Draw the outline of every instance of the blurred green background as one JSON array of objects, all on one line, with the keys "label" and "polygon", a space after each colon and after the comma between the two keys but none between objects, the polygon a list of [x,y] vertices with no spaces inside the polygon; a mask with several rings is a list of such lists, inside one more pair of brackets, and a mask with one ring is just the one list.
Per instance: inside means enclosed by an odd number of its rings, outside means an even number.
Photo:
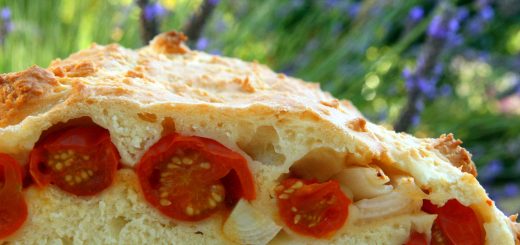
[{"label": "blurred green background", "polygon": [[[192,48],[267,64],[275,70],[310,81],[320,82],[323,88],[336,96],[349,99],[372,121],[423,137],[437,137],[444,132],[453,132],[471,152],[479,170],[479,178],[502,209],[507,213],[520,212],[520,7],[517,0],[427,1],[367,0],[363,1],[343,0],[258,0],[254,1],[232,0],[210,0],[203,3],[213,7],[204,22],[199,37],[189,43]],[[119,0],[0,0],[0,73],[19,71],[33,64],[46,67],[53,58],[64,58],[73,52],[86,48],[92,43],[106,44],[116,42],[130,48],[137,48],[143,45],[141,25],[144,19],[153,24],[157,22],[159,31],[182,30],[198,11],[204,1],[176,0],[145,1]],[[138,2],[147,4],[139,7]]]}]

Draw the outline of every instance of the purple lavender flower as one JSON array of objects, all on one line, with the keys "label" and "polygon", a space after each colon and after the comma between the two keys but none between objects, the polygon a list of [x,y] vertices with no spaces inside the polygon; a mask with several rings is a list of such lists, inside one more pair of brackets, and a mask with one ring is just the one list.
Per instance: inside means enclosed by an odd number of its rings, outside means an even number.
[{"label": "purple lavender flower", "polygon": [[347,6],[347,10],[346,10],[348,14],[351,18],[355,18],[359,13],[361,8],[361,3],[359,2],[354,2],[356,3],[352,3]]},{"label": "purple lavender flower", "polygon": [[0,10],[0,18],[4,21],[10,21],[11,17],[11,12],[10,8],[6,7],[5,7]]},{"label": "purple lavender flower", "polygon": [[443,24],[443,16],[439,15],[434,16],[429,26],[428,31],[428,35],[434,38],[445,39],[449,39],[448,41],[452,42],[454,37],[456,37],[456,34],[459,29],[461,21],[465,19],[468,15],[467,9],[463,8],[459,8],[454,16],[447,20],[447,25]]},{"label": "purple lavender flower", "polygon": [[452,18],[449,22],[448,27],[448,31],[451,33],[456,33],[454,32],[458,31],[460,25],[460,21],[456,18]]},{"label": "purple lavender flower", "polygon": [[411,91],[417,89],[423,94],[427,96],[427,97],[431,99],[435,97],[437,88],[436,89],[437,79],[436,77],[430,78],[423,77],[414,75],[412,75],[410,70],[406,68],[403,72],[403,76],[405,80],[405,85],[407,89],[407,90]]},{"label": "purple lavender flower", "polygon": [[459,21],[463,21],[464,20],[469,16],[469,12],[467,8],[461,7],[462,8],[458,8],[456,13],[455,18],[459,20]]},{"label": "purple lavender flower", "polygon": [[432,99],[435,97],[436,93],[436,87],[437,79],[433,78],[432,79],[422,78],[418,78],[417,81],[417,86],[421,92],[429,98]]},{"label": "purple lavender flower", "polygon": [[421,120],[421,118],[420,114],[414,114],[411,121],[412,126],[414,126],[414,127],[418,125],[419,125],[419,124]]},{"label": "purple lavender flower", "polygon": [[5,7],[0,10],[0,45],[4,42],[6,35],[14,30],[14,25],[11,20],[11,12],[10,8],[6,7]]},{"label": "purple lavender flower", "polygon": [[520,193],[520,189],[517,184],[513,183],[509,183],[505,185],[503,191],[505,193],[503,193],[505,197],[514,197],[519,195]]},{"label": "purple lavender flower", "polygon": [[486,21],[490,21],[494,16],[494,12],[493,8],[489,5],[484,5],[486,6],[482,7],[479,13],[479,15],[482,19]]},{"label": "purple lavender flower", "polygon": [[154,4],[149,4],[145,7],[144,12],[144,16],[146,20],[150,21],[156,18],[160,18],[166,15],[167,14],[167,10],[159,3],[152,3]]},{"label": "purple lavender flower", "polygon": [[483,29],[484,24],[482,20],[479,18],[472,18],[468,24],[467,29],[472,35],[476,35],[481,33]]},{"label": "purple lavender flower", "polygon": [[502,161],[501,161],[497,159],[491,161],[486,165],[479,171],[479,179],[484,182],[490,182],[496,178],[504,169],[504,167]]},{"label": "purple lavender flower", "polygon": [[422,100],[418,100],[415,104],[415,108],[420,112],[424,110],[425,104],[424,106],[424,101]]},{"label": "purple lavender flower", "polygon": [[410,21],[417,22],[421,20],[424,16],[424,9],[420,6],[414,6],[409,12],[408,17]]},{"label": "purple lavender flower", "polygon": [[428,31],[428,35],[438,38],[443,38],[447,36],[447,30],[442,24],[442,17],[438,15],[436,15],[432,20],[429,26]]},{"label": "purple lavender flower", "polygon": [[195,45],[197,50],[204,50],[208,47],[209,43],[209,41],[206,37],[202,37],[197,40],[196,45]]}]

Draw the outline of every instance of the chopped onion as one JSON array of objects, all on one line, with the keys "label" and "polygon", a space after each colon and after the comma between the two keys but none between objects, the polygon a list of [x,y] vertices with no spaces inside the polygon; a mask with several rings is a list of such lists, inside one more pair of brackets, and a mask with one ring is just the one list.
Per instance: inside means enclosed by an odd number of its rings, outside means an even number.
[{"label": "chopped onion", "polygon": [[398,184],[395,190],[383,195],[368,199],[364,199],[356,202],[354,204],[359,210],[359,219],[370,219],[383,218],[400,214],[417,212],[420,210],[422,203],[422,199],[425,195],[415,184],[411,178],[396,181]]},{"label": "chopped onion", "polygon": [[246,244],[261,245],[266,244],[274,238],[281,229],[274,221],[264,214],[260,212],[253,207],[245,200],[241,199],[237,204],[223,226],[223,232],[229,239],[240,244]]},{"label": "chopped onion", "polygon": [[357,166],[355,167],[351,167],[343,170],[334,177],[334,179],[338,180],[340,184],[344,185],[347,189],[351,191],[354,199],[354,201],[363,199],[372,198],[391,192],[393,188],[392,185],[387,184],[390,180],[379,167],[363,167]]}]

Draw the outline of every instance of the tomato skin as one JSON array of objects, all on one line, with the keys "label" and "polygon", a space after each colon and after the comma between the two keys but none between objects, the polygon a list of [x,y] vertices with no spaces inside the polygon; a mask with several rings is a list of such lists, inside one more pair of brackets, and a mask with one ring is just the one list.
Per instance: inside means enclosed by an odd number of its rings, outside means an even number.
[{"label": "tomato skin", "polygon": [[322,183],[312,180],[303,180],[294,178],[290,178],[282,181],[280,185],[276,188],[277,202],[281,218],[290,229],[300,234],[317,238],[326,238],[331,236],[344,225],[348,217],[348,207],[352,201],[341,191],[338,181],[332,180]]},{"label": "tomato skin", "polygon": [[[228,205],[233,205],[241,198],[253,201],[256,197],[256,191],[253,177],[248,167],[247,160],[237,153],[232,151],[214,140],[195,136],[182,136],[174,133],[167,135],[162,138],[148,150],[137,165],[136,169],[144,196],[148,202],[166,216],[183,221],[197,221],[207,218],[225,206],[224,198]],[[182,163],[176,164],[170,163],[174,158],[183,157],[189,153],[194,162],[187,165]],[[216,193],[218,194],[217,203],[208,207],[201,204],[211,200],[207,199]],[[193,207],[194,213],[187,209]]]},{"label": "tomato skin", "polygon": [[428,200],[423,200],[423,205],[422,210],[428,213],[438,215],[434,222],[434,226],[432,229],[432,244],[450,244],[481,245],[485,243],[485,232],[482,224],[479,220],[475,212],[469,207],[463,205],[455,199],[450,199],[444,206],[440,207],[433,204]]},{"label": "tomato skin", "polygon": [[419,233],[415,231],[413,232],[412,232],[409,239],[405,244],[406,245],[426,245],[428,244],[427,239],[425,234]]},{"label": "tomato skin", "polygon": [[[44,187],[50,184],[54,184],[64,191],[79,196],[92,196],[97,194],[109,187],[113,182],[119,163],[120,156],[116,148],[111,141],[109,133],[107,130],[98,126],[83,126],[65,129],[51,134],[42,139],[35,147],[30,154],[29,167],[29,171],[35,182],[40,187]],[[67,160],[63,160],[59,158],[61,154],[67,154]]]},{"label": "tomato skin", "polygon": [[6,154],[0,154],[0,211],[0,239],[5,238],[17,231],[23,224],[27,218],[28,214],[28,209],[22,191],[22,169],[18,162]]}]

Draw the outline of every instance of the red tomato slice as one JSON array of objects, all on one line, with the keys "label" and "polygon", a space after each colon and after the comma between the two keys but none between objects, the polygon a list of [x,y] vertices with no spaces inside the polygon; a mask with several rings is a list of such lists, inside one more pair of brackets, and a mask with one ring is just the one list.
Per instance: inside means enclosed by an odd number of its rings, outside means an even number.
[{"label": "red tomato slice", "polygon": [[484,244],[485,238],[485,232],[482,224],[473,210],[469,207],[464,206],[455,199],[450,199],[444,206],[440,207],[435,206],[428,200],[424,200],[422,210],[428,213],[439,215],[434,222],[432,229],[432,244],[454,244],[477,245]]},{"label": "red tomato slice", "polygon": [[256,192],[253,177],[246,160],[239,154],[232,151],[214,140],[192,136],[182,136],[175,134],[170,134],[160,140],[147,151],[136,167],[143,193],[147,201],[165,215],[172,218],[185,221],[198,221],[208,217],[224,207],[227,200],[229,205],[234,205],[239,198],[244,198],[248,200],[256,199]]},{"label": "red tomato slice", "polygon": [[319,238],[325,238],[334,234],[337,230],[341,228],[346,221],[348,216],[348,207],[352,201],[341,191],[338,181],[332,180],[322,183],[317,183],[316,181],[296,179],[297,178],[290,178],[282,181],[280,185],[276,189],[278,207],[280,214],[286,225],[294,231],[303,235]]},{"label": "red tomato slice", "polygon": [[405,245],[427,245],[427,239],[425,234],[419,233],[415,231],[413,232],[412,232],[409,239],[406,243]]},{"label": "red tomato slice", "polygon": [[75,127],[55,132],[47,136],[38,143],[31,153],[30,158],[30,173],[38,186],[45,186],[49,184],[54,184],[64,191],[79,196],[91,196],[99,193],[111,185],[118,167],[120,158],[117,149],[111,142],[109,133],[106,129],[96,126],[88,126],[84,127]]},{"label": "red tomato slice", "polygon": [[0,240],[12,234],[20,228],[27,218],[28,214],[28,211],[25,199],[22,193],[22,169],[18,162],[9,156],[0,153]]}]

